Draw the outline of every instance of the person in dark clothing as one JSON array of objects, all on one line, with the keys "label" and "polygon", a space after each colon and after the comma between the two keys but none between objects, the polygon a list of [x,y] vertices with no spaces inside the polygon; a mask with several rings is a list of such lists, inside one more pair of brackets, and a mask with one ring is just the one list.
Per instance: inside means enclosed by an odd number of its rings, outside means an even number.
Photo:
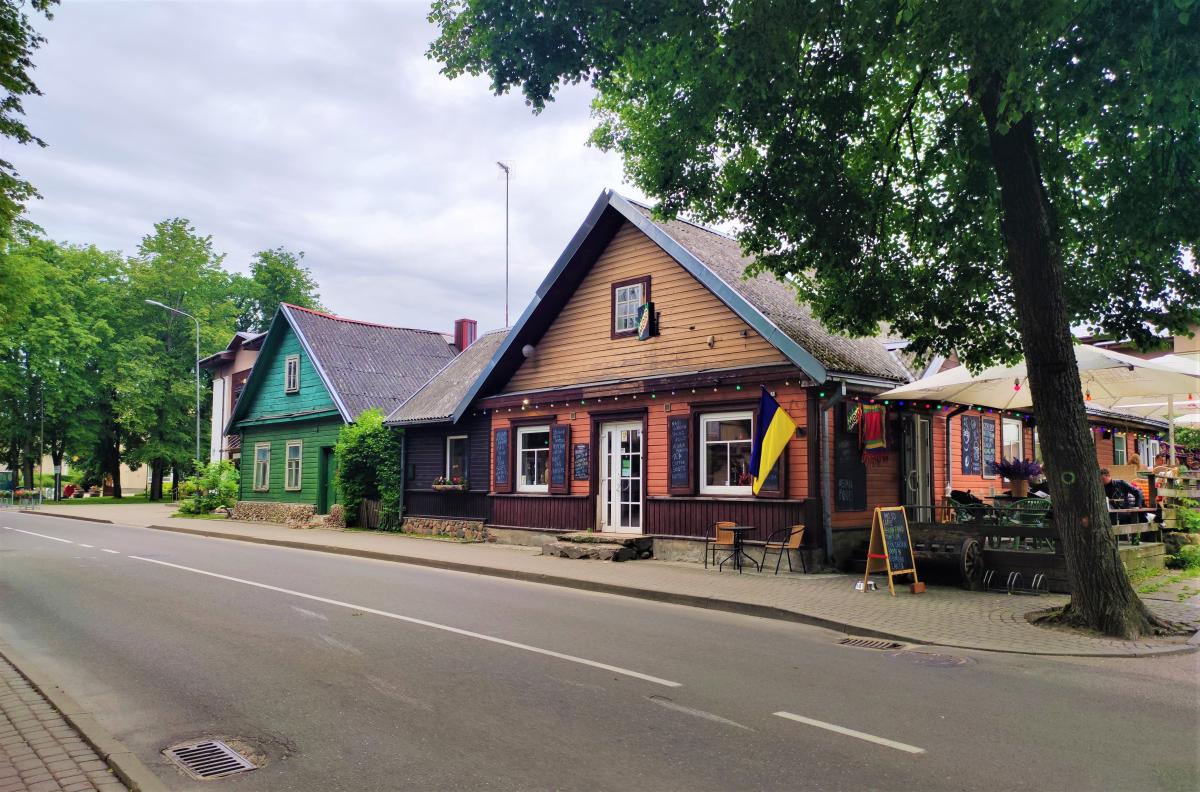
[{"label": "person in dark clothing", "polygon": [[[1140,489],[1123,480],[1113,479],[1108,469],[1100,469],[1101,477],[1105,494],[1113,508],[1123,508],[1142,507],[1145,503],[1144,497]],[[1116,515],[1115,523],[1124,524],[1137,521],[1137,515],[1129,514]]]}]

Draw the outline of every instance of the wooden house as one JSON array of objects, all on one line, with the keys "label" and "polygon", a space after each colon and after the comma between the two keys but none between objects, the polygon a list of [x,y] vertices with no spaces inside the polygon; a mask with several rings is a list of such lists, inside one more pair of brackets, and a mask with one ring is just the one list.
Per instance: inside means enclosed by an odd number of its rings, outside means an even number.
[{"label": "wooden house", "polygon": [[237,331],[225,349],[199,361],[199,366],[210,371],[212,382],[212,403],[210,417],[210,461],[230,460],[239,465],[241,456],[240,433],[226,434],[225,428],[261,348],[265,333]]},{"label": "wooden house", "polygon": [[[240,508],[247,517],[280,521],[313,512],[324,514],[337,502],[334,449],[340,429],[371,407],[390,413],[456,355],[450,340],[440,332],[393,327],[348,319],[284,303],[275,316],[262,343],[260,354],[231,413],[226,433],[240,433],[242,450]],[[247,509],[246,504],[261,504]]]}]

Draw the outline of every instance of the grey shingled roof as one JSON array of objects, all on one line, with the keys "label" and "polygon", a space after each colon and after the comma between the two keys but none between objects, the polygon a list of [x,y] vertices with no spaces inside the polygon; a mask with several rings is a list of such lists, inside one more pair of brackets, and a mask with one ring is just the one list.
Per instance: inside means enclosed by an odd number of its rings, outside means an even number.
[{"label": "grey shingled roof", "polygon": [[394,327],[351,320],[324,313],[288,305],[284,307],[331,389],[349,414],[348,420],[355,420],[365,409],[378,408],[386,414],[396,409],[454,357],[456,352],[441,332]]},{"label": "grey shingled roof", "polygon": [[752,260],[744,255],[737,241],[717,232],[680,220],[663,222],[655,218],[649,208],[631,201],[650,220],[756,308],[786,335],[806,350],[831,372],[866,375],[904,382],[911,381],[912,375],[876,338],[852,338],[832,333],[801,304],[793,287],[764,272],[748,280],[742,276]]},{"label": "grey shingled roof", "polygon": [[433,376],[411,397],[387,417],[387,424],[408,424],[420,422],[438,422],[451,420],[456,408],[471,386],[484,371],[507,334],[506,329],[485,333]]}]

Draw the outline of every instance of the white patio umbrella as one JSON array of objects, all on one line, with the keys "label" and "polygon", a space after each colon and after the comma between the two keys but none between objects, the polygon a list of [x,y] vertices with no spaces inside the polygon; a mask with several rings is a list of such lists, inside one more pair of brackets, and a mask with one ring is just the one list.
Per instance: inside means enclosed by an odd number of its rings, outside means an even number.
[{"label": "white patio umbrella", "polygon": [[[1158,409],[1160,399],[1167,397],[1163,407],[1168,420],[1172,460],[1174,464],[1174,396],[1187,394],[1189,403],[1200,393],[1200,365],[1190,356],[1171,355],[1148,360],[1090,345],[1076,345],[1074,349],[1080,376],[1080,387],[1086,399],[1094,404],[1140,415],[1153,415]],[[1025,361],[1013,365],[991,367],[973,375],[963,365],[879,394],[876,398],[892,400],[936,400],[968,405],[1010,410],[1028,409],[1032,406]],[[1152,410],[1146,414],[1137,410],[1137,403]]]}]

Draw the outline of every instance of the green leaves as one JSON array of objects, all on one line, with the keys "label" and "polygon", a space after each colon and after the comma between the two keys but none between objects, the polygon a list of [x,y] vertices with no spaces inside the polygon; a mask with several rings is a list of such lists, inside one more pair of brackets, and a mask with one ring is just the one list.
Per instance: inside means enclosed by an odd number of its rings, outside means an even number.
[{"label": "green leaves", "polygon": [[400,501],[403,484],[403,471],[401,466],[402,434],[383,425],[384,415],[378,408],[362,412],[355,422],[342,427],[335,450],[337,461],[337,484],[342,497],[347,525],[357,525],[362,500],[380,499],[381,529],[396,530],[400,522]]}]

